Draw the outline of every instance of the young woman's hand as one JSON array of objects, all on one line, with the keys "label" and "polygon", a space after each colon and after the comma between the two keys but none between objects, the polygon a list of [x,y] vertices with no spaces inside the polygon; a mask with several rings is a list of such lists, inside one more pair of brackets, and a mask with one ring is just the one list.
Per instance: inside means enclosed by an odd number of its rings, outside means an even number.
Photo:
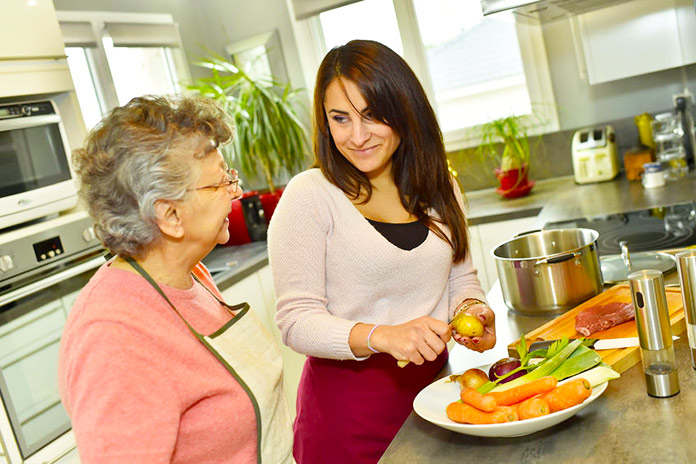
[{"label": "young woman's hand", "polygon": [[409,361],[420,366],[426,361],[433,361],[445,348],[451,337],[451,327],[444,322],[428,316],[424,316],[396,326],[378,326],[371,338],[371,346],[377,350],[392,355],[397,361]]},{"label": "young woman's hand", "polygon": [[494,347],[496,343],[495,324],[495,314],[486,304],[478,304],[467,308],[463,312],[479,318],[482,322],[484,326],[484,332],[482,336],[476,337],[467,337],[460,335],[457,331],[450,327],[452,335],[456,342],[474,351],[483,352]]}]

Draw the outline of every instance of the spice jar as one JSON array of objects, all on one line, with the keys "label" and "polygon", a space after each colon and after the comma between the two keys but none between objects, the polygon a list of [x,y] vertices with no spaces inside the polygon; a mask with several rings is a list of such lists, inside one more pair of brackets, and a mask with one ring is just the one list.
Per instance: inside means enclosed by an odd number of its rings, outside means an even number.
[{"label": "spice jar", "polygon": [[668,308],[664,285],[664,280],[662,272],[658,270],[643,270],[632,273],[628,276],[635,313],[635,317],[641,352],[642,363],[648,395],[655,397],[668,397],[678,394],[680,390]]}]

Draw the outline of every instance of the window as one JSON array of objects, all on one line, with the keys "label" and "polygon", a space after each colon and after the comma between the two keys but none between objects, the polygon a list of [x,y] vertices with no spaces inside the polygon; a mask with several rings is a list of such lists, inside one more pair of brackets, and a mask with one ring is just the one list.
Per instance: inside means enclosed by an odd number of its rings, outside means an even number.
[{"label": "window", "polygon": [[531,109],[513,15],[507,12],[484,18],[482,14],[480,0],[413,0],[442,130],[448,132],[465,127],[469,127],[512,114],[529,114]]},{"label": "window", "polygon": [[176,72],[172,64],[171,49],[163,47],[115,47],[110,36],[102,39],[109,67],[120,106],[124,105],[133,98],[146,94],[171,94],[179,91]]},{"label": "window", "polygon": [[134,97],[146,94],[170,94],[180,92],[179,81],[188,79],[188,71],[180,44],[178,30],[170,15],[97,12],[83,12],[57,11],[65,46],[68,62],[85,123],[88,129],[94,126],[110,109],[124,104]]},{"label": "window", "polygon": [[[319,18],[326,51],[343,44],[353,39],[362,39],[373,40],[383,43],[399,54],[403,54],[403,46],[401,40],[395,11],[391,0],[363,0],[363,1],[328,11],[319,14]],[[345,26],[350,23],[350,27]]]},{"label": "window", "polygon": [[[558,129],[558,123],[540,24],[520,23],[510,12],[483,17],[479,0],[362,0],[348,5],[324,11],[297,23],[305,42],[304,66],[314,68],[312,72],[305,70],[305,76],[315,73],[320,60],[334,46],[343,44],[352,39],[370,39],[380,41],[404,57],[418,76],[436,111],[448,151],[479,144],[471,128],[490,120],[512,114],[521,115],[536,113],[535,121],[544,121],[532,133],[539,133]],[[317,62],[307,50],[314,50]]]},{"label": "window", "polygon": [[94,80],[87,55],[87,49],[79,47],[66,47],[65,50],[74,85],[85,124],[89,128],[95,126],[100,120],[105,111],[102,103],[99,99],[99,95],[95,86]]}]

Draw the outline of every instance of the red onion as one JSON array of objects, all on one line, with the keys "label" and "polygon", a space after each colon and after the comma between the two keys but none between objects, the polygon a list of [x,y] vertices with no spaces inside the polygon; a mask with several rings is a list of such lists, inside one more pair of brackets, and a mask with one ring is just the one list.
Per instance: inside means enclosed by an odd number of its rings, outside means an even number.
[{"label": "red onion", "polygon": [[[521,364],[520,360],[515,358],[508,358],[510,357],[501,359],[492,365],[489,370],[489,375],[490,381],[494,381],[520,366]],[[500,383],[505,383],[521,376],[525,374],[525,370],[521,370],[500,381]]]}]

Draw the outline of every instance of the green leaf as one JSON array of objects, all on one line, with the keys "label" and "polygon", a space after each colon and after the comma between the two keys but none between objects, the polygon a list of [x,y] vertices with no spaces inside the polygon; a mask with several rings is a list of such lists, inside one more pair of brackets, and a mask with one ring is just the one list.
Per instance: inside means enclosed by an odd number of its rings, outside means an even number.
[{"label": "green leaf", "polygon": [[525,360],[527,357],[527,349],[525,336],[523,333],[520,337],[520,342],[517,346],[516,349],[520,360]]}]

